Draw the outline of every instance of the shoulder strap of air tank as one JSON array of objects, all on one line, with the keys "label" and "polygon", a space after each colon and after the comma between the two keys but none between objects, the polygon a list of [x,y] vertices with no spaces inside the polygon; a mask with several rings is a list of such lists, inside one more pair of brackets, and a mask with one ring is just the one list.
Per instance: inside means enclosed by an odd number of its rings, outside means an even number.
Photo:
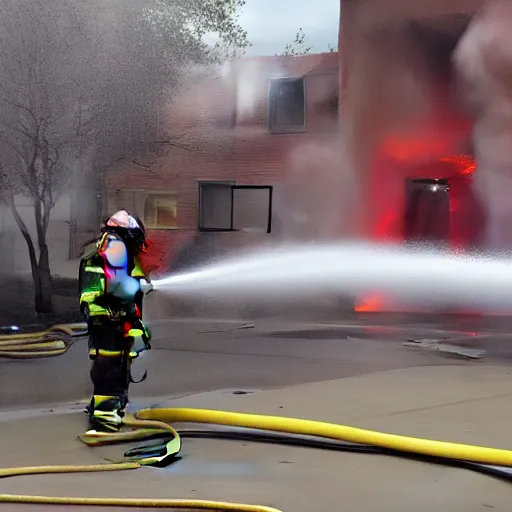
[{"label": "shoulder strap of air tank", "polygon": [[106,234],[103,234],[99,239],[86,245],[86,246],[83,251],[81,258],[82,261],[87,261],[89,260],[98,253],[99,248],[103,242]]}]

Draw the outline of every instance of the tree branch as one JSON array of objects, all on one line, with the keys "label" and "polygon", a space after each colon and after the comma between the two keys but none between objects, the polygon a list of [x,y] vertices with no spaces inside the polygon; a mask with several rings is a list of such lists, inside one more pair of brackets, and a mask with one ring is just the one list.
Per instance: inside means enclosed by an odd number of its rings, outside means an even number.
[{"label": "tree branch", "polygon": [[188,151],[192,151],[192,149],[188,147],[179,144],[170,140],[161,140],[159,141],[154,141],[153,144],[164,145],[174,147]]},{"label": "tree branch", "polygon": [[37,278],[38,264],[36,253],[33,241],[27,227],[25,223],[21,217],[16,207],[14,199],[14,195],[12,192],[8,192],[4,197],[20,230],[21,233],[26,242],[29,253],[29,257],[31,266],[31,272],[34,282]]}]

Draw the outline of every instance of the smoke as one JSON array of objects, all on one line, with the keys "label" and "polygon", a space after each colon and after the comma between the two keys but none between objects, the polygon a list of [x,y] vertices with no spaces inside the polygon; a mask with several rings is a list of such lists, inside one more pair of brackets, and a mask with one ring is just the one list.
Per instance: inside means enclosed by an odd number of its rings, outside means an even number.
[{"label": "smoke", "polygon": [[[355,221],[352,206],[356,201],[354,175],[341,147],[343,143],[340,137],[337,109],[333,108],[338,92],[338,73],[333,71],[336,56],[308,55],[294,59],[274,57],[249,58],[233,63],[222,76],[224,86],[232,89],[231,101],[236,107],[236,133],[232,158],[246,169],[249,165],[254,167],[253,176],[260,176],[263,169],[268,168],[271,182],[275,187],[273,201],[273,240],[278,242],[282,239],[307,241],[335,239],[352,232]],[[290,133],[285,137],[278,135],[262,136],[267,129],[269,105],[269,79],[287,78],[291,76],[304,77],[307,91],[307,138],[301,133]],[[244,160],[249,148],[256,148],[258,143],[265,147],[265,157],[254,154],[250,163]]]},{"label": "smoke", "polygon": [[[400,152],[406,149],[405,161],[434,161],[447,154],[458,144],[459,138],[446,121],[452,111],[448,102],[444,78],[435,59],[430,58],[433,50],[425,51],[424,35],[404,19],[379,25],[379,29],[351,31],[350,52],[351,63],[347,75],[347,100],[344,105],[343,140],[352,167],[351,171],[361,207],[352,215],[360,220],[360,235],[365,236],[381,228],[376,227],[384,218],[389,220],[390,234],[401,231],[399,216],[390,217],[390,209],[394,212],[399,211],[404,180],[407,176],[405,167],[399,168]],[[377,192],[371,192],[371,182],[380,184]],[[392,158],[394,163],[388,166],[384,163],[387,157]],[[435,34],[428,40],[435,40],[439,35]]]},{"label": "smoke", "polygon": [[259,91],[258,88],[258,79],[261,72],[261,67],[257,60],[248,60],[243,66],[243,71],[238,74],[237,89],[236,93],[237,115],[240,120],[244,120],[255,114],[254,113],[258,102],[257,100]]},{"label": "smoke", "polygon": [[455,64],[464,85],[467,99],[476,116],[476,121],[473,133],[473,140],[478,169],[475,175],[475,187],[488,210],[486,241],[487,248],[494,250],[512,250],[512,242],[512,71],[512,3],[508,0],[490,2],[472,21],[461,39],[454,55]]},{"label": "smoke", "polygon": [[364,34],[354,40],[351,47],[353,65],[348,76],[349,100],[346,105],[346,116],[345,123],[349,128],[345,133],[354,154],[355,165],[360,169],[367,166],[375,149],[388,132],[409,132],[415,120],[425,118],[428,114],[430,106],[427,91],[428,78],[425,67],[408,30],[404,25],[399,24],[371,35]]},{"label": "smoke", "polygon": [[285,238],[307,241],[318,240],[331,240],[357,233],[357,217],[353,215],[356,201],[356,182],[347,158],[339,157],[344,153],[339,135],[335,132],[333,136],[322,142],[314,141],[293,147],[290,151],[287,175],[280,192],[279,198],[276,202],[279,208],[278,214],[282,233]]}]

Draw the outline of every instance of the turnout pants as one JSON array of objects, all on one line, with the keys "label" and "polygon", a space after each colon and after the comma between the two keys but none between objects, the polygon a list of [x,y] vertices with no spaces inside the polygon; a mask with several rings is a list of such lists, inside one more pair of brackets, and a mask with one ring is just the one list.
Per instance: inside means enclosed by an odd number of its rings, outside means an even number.
[{"label": "turnout pants", "polygon": [[93,386],[93,394],[96,396],[111,397],[119,400],[119,406],[123,409],[128,401],[128,392],[131,379],[130,369],[132,358],[131,351],[134,339],[126,335],[123,321],[115,320],[107,317],[101,318],[96,317],[90,323],[89,350],[89,356],[92,361],[90,376]]}]

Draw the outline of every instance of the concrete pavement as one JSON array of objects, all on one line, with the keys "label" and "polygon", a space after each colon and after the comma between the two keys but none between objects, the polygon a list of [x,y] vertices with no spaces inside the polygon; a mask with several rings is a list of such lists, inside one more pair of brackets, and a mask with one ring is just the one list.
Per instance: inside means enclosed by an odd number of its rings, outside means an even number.
[{"label": "concrete pavement", "polygon": [[[399,331],[382,329],[366,332],[367,326],[346,328],[333,332],[333,325],[303,324],[285,321],[257,321],[251,329],[239,329],[248,322],[236,321],[180,321],[152,322],[153,349],[142,356],[133,366],[135,380],[148,368],[149,375],[146,381],[131,388],[132,398],[175,395],[225,388],[271,388],[332,379],[377,371],[401,368],[413,365],[452,364],[452,360],[402,347]],[[0,361],[0,408],[19,406],[86,400],[90,392],[89,367],[86,338],[78,339],[68,353],[58,358],[24,361]],[[433,336],[425,326],[411,327],[402,332],[403,340],[415,332],[419,336]]]},{"label": "concrete pavement", "polygon": [[[252,328],[242,322],[176,321],[154,323],[154,349],[139,362],[138,373],[147,365],[150,373],[147,381],[132,388],[133,407],[162,406],[198,407],[323,420],[400,434],[512,449],[510,434],[512,383],[508,362],[511,354],[507,334],[446,332],[437,325],[391,326],[387,329],[354,323],[313,325],[274,321],[256,322]],[[268,504],[289,512],[346,510],[358,512],[461,511],[509,510],[512,485],[467,471],[381,456],[362,455],[232,441],[184,439],[183,459],[165,470],[144,469],[122,473],[18,477],[0,481],[0,492],[75,496],[186,497]],[[87,448],[74,438],[87,427],[82,403],[89,395],[88,368],[85,342],[79,340],[66,356],[38,361],[0,362],[0,445],[2,467],[47,464],[89,464],[122,458],[125,447]],[[480,361],[465,361],[402,346],[402,341],[412,337],[454,339],[486,348],[489,356]],[[1,510],[55,510],[55,507],[4,506]],[[232,394],[241,388],[251,392],[244,394]]]},{"label": "concrete pavement", "polygon": [[[348,510],[358,512],[459,511],[508,510],[512,492],[512,485],[464,470],[380,456],[349,454],[245,442],[188,439],[184,441],[183,459],[165,470],[144,469],[122,473],[19,477],[0,482],[0,492],[13,493],[84,496],[171,497],[199,498],[268,504],[289,512]],[[512,385],[508,369],[503,367],[429,366],[364,375],[331,381],[239,395],[226,392],[211,392],[163,401],[162,406],[208,407],[235,411],[282,415],[329,421],[395,433],[512,449],[510,434]],[[89,449],[74,439],[74,435],[85,428],[85,417],[81,412],[39,415],[20,421],[2,416],[0,426],[2,434],[2,466],[49,464],[86,464],[121,458],[123,449],[110,447]],[[5,506],[5,510],[31,510],[27,507]],[[42,511],[52,507],[36,507]]]}]

